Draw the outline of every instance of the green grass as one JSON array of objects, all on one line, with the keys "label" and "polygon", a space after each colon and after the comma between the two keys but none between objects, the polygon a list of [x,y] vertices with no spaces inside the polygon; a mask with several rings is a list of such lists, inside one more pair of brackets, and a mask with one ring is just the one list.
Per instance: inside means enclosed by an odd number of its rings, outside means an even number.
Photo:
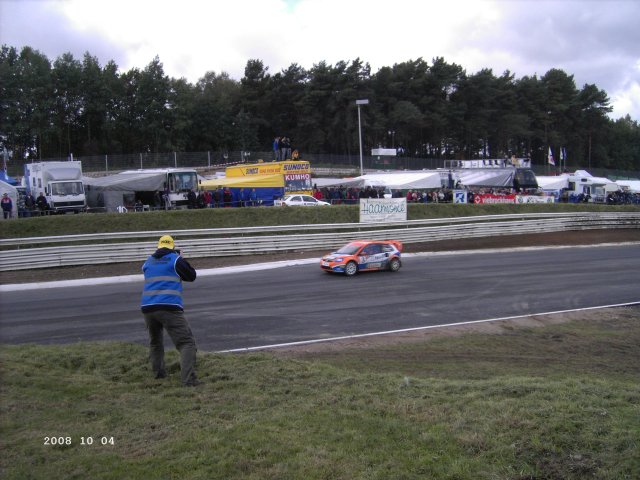
[{"label": "green grass", "polygon": [[[196,389],[180,388],[178,358],[175,351],[168,352],[169,379],[152,380],[144,346],[124,343],[77,344],[65,346],[1,346],[2,381],[0,474],[6,479],[92,478],[199,479],[478,479],[637,479],[640,468],[640,309],[620,309],[602,319],[578,318],[570,323],[534,328],[511,328],[500,334],[479,333],[347,350],[331,349],[323,353],[199,354],[198,370],[205,383]],[[71,437],[71,446],[43,446],[46,436]],[[81,437],[93,437],[94,445],[80,445]],[[114,445],[100,445],[100,438],[113,438]]]},{"label": "green grass", "polygon": [[[65,215],[23,218],[1,223],[0,238],[16,238],[111,232],[198,229],[258,226],[345,223],[359,222],[358,206],[335,205],[329,208],[311,208],[299,207],[277,208],[268,207],[260,208],[242,208],[165,211],[123,214],[112,213],[98,214]],[[595,211],[639,211],[640,207],[634,206],[581,205],[573,204],[541,205],[487,205],[420,204],[408,206],[408,220],[479,215],[520,213]]]}]

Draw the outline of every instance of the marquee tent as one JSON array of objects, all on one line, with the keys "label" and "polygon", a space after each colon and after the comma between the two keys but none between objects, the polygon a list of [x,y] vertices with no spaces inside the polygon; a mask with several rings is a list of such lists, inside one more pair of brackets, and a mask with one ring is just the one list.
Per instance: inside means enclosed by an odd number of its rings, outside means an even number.
[{"label": "marquee tent", "polygon": [[372,187],[383,188],[387,188],[395,190],[408,189],[427,189],[442,188],[442,182],[440,178],[440,173],[436,171],[420,171],[422,172],[375,173],[367,174],[357,177],[349,179],[333,179],[333,181],[323,181],[321,186],[339,186],[361,188]]},{"label": "marquee tent", "polygon": [[134,173],[122,173],[101,177],[83,177],[83,184],[97,190],[127,192],[132,193],[138,191],[162,191],[164,188],[164,183],[166,179],[166,173],[148,172],[139,172]]},{"label": "marquee tent", "polygon": [[[368,186],[377,187],[385,187],[391,189],[409,190],[418,189],[437,189],[446,187],[449,183],[449,173],[454,186],[459,180],[463,187],[512,188],[513,180],[517,172],[530,172],[523,169],[517,170],[513,168],[471,169],[433,170],[425,171],[372,173],[350,179],[342,179],[331,182],[323,181],[321,186],[338,186],[363,188]],[[531,172],[531,181],[525,185],[521,179],[521,185],[525,188],[536,188],[535,178]]]},{"label": "marquee tent", "polygon": [[617,180],[616,183],[618,185],[626,190],[631,193],[640,193],[640,180]]},{"label": "marquee tent", "polygon": [[460,180],[461,184],[466,187],[491,187],[500,188],[498,187],[511,188],[513,185],[513,180],[516,170],[511,168],[506,168],[504,169],[463,169],[455,170],[454,177]]},{"label": "marquee tent", "polygon": [[544,191],[559,191],[568,187],[568,175],[564,174],[559,176],[536,176],[538,183],[539,187]]},{"label": "marquee tent", "polygon": [[158,172],[139,172],[131,173],[127,172],[101,177],[83,177],[83,181],[89,207],[105,207],[107,211],[116,211],[117,207],[128,204],[133,204],[136,192],[162,192],[164,189],[164,184],[166,180],[166,173]]}]

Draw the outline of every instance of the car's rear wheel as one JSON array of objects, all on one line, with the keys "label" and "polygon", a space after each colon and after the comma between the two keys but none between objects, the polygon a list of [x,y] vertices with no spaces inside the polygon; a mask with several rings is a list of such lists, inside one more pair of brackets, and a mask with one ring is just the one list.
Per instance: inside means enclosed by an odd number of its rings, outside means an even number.
[{"label": "car's rear wheel", "polygon": [[398,258],[394,258],[390,261],[389,266],[389,270],[393,272],[397,272],[400,268],[401,267],[401,263],[399,259]]},{"label": "car's rear wheel", "polygon": [[345,275],[348,276],[352,276],[356,274],[357,272],[357,266],[356,262],[352,261],[351,261],[346,264],[345,269]]}]

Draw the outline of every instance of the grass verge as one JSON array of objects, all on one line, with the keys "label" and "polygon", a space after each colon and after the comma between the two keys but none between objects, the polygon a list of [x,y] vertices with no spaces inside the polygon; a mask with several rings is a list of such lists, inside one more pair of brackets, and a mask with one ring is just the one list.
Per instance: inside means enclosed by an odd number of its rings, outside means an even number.
[{"label": "grass verge", "polygon": [[[587,313],[571,322],[534,328],[514,328],[497,334],[479,333],[351,349],[236,355],[200,354],[198,369],[205,385],[191,390],[178,386],[178,358],[175,351],[168,352],[169,379],[152,380],[143,346],[123,343],[79,344],[60,346],[1,346],[2,381],[0,475],[6,479],[74,478],[313,479],[552,479],[636,479],[640,470],[640,309],[628,307],[597,316]],[[63,437],[63,445],[45,445],[45,437]]]},{"label": "grass verge", "polygon": [[[358,206],[337,205],[324,208],[294,207],[281,207],[237,208],[146,212],[142,213],[119,214],[115,213],[48,216],[16,219],[9,222],[3,222],[0,231],[0,238],[22,238],[80,234],[169,230],[198,229],[281,225],[329,224],[334,223],[356,223],[360,220]],[[620,206],[580,204],[475,205],[429,204],[409,204],[407,219],[411,220],[482,215],[520,213],[596,211],[639,211],[639,206]]]}]

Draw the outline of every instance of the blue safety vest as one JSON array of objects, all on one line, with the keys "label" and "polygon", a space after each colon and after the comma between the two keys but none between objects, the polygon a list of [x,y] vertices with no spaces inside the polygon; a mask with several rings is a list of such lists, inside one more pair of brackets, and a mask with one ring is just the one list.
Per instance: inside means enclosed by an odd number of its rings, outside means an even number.
[{"label": "blue safety vest", "polygon": [[182,294],[182,281],[175,268],[179,255],[173,252],[158,258],[151,256],[147,259],[142,268],[144,273],[145,281],[141,302],[141,307],[156,306],[166,305],[183,309]]}]

